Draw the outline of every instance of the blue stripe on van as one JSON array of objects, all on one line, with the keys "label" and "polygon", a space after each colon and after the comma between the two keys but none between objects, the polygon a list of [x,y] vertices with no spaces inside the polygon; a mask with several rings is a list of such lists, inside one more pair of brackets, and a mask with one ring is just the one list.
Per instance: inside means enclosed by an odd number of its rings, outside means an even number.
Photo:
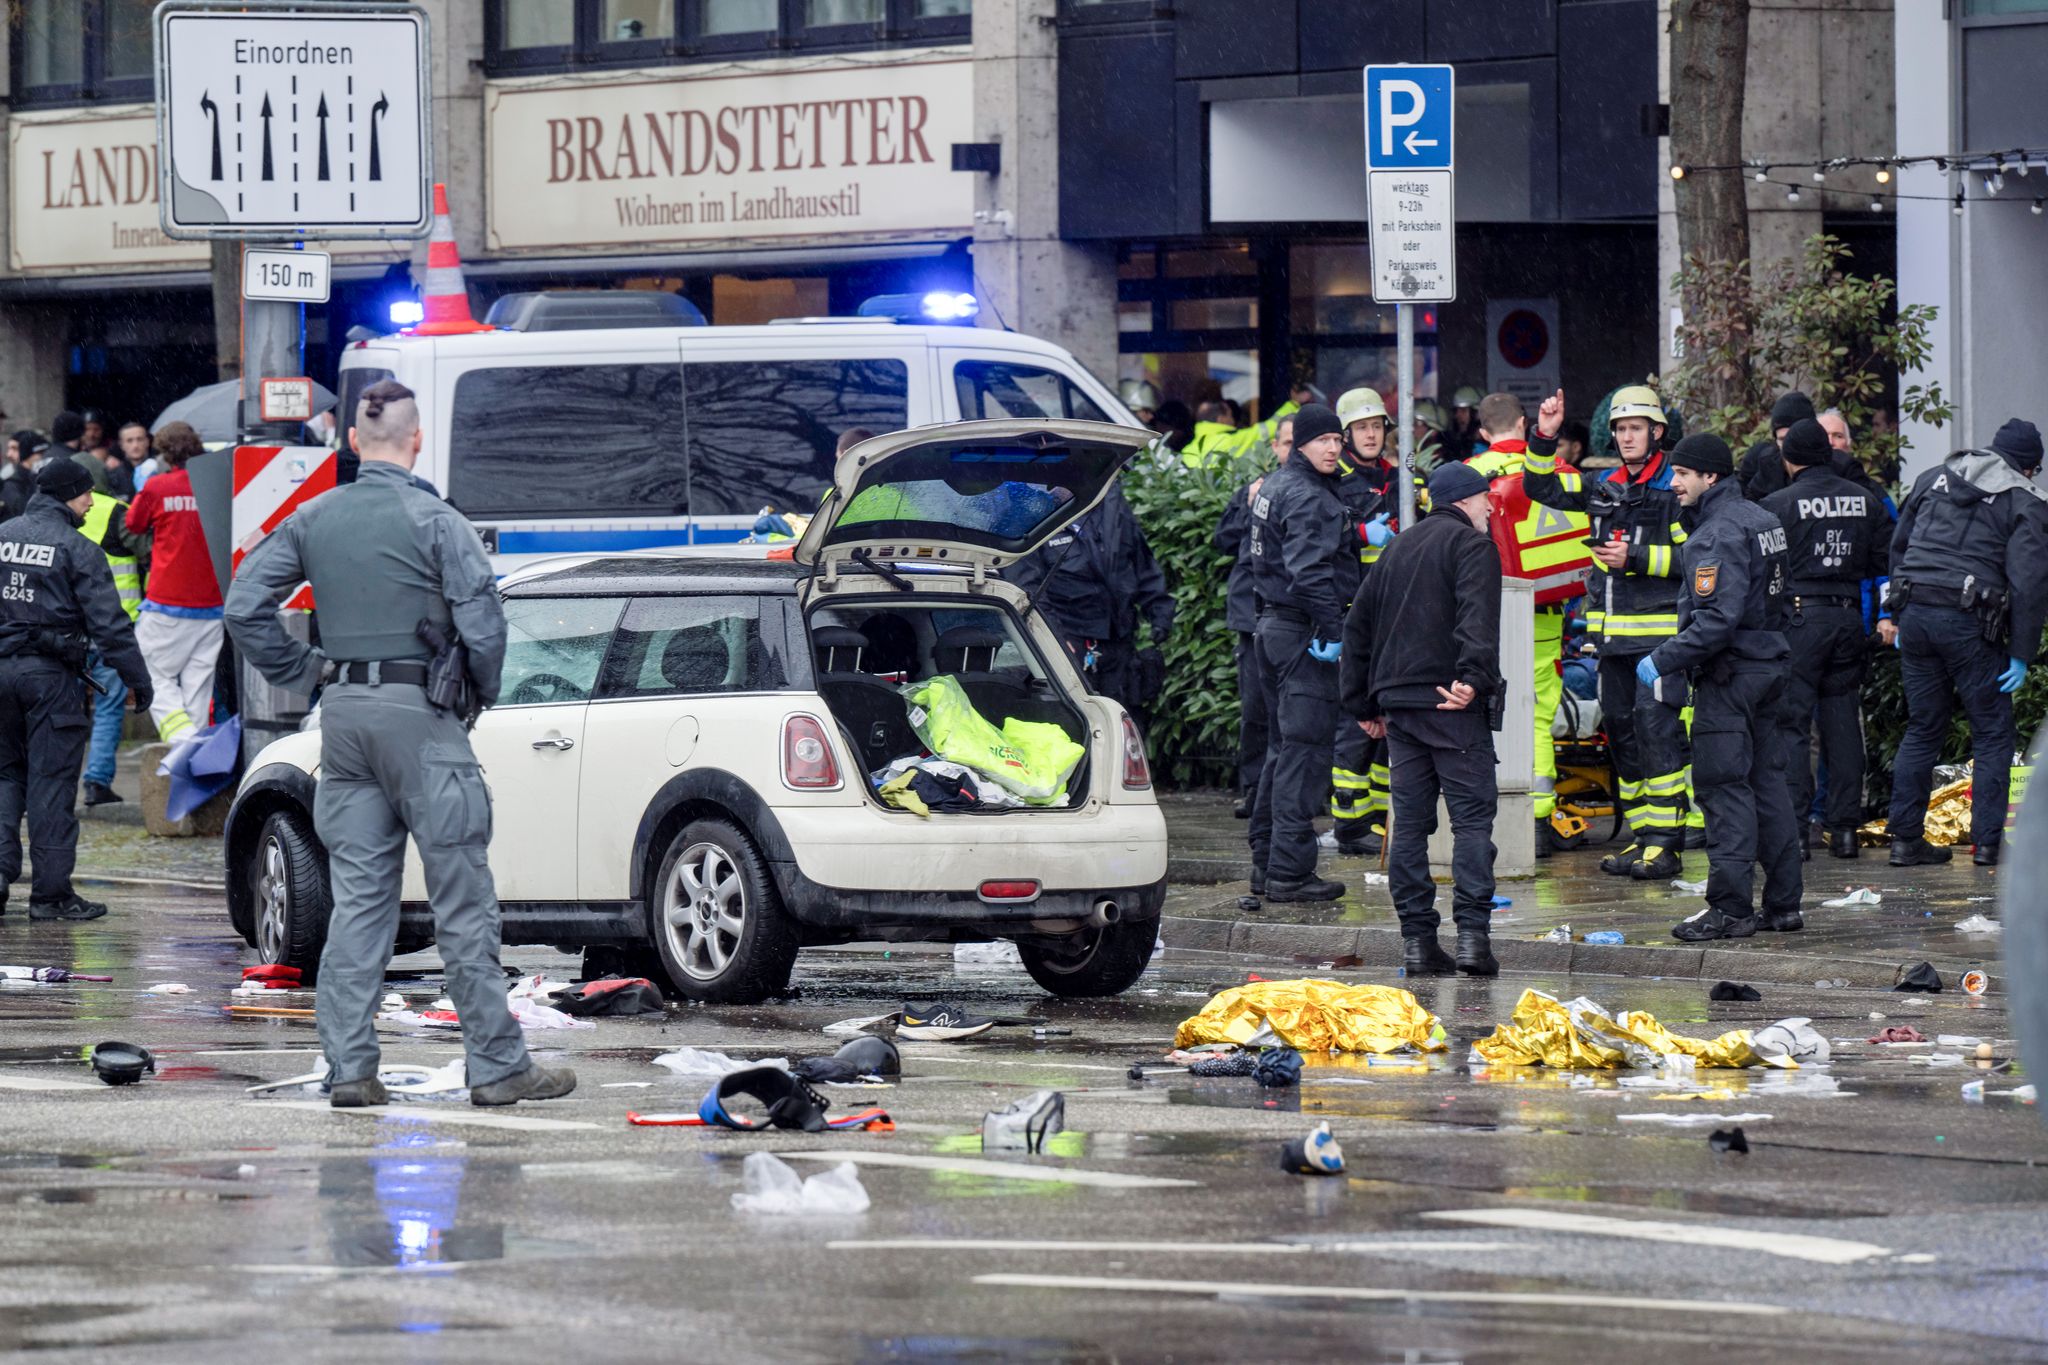
[{"label": "blue stripe on van", "polygon": [[739,543],[749,532],[746,528],[698,526],[692,542],[688,528],[557,530],[499,530],[497,550],[500,554],[540,554],[593,553],[682,546],[693,543],[701,545]]}]

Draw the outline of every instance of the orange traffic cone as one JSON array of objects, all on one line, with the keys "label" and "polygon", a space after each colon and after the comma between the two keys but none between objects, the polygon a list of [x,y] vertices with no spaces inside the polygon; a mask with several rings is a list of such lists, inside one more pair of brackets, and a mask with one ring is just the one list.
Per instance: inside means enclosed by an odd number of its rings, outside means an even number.
[{"label": "orange traffic cone", "polygon": [[460,257],[452,230],[444,184],[436,183],[433,188],[434,210],[428,250],[428,265],[423,295],[424,321],[408,331],[414,335],[452,335],[492,330],[474,319],[470,311]]}]

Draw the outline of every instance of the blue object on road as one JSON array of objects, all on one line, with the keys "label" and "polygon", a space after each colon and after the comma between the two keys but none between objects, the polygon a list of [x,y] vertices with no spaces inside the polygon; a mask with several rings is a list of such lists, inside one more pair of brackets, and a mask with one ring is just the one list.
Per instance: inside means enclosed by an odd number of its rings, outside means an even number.
[{"label": "blue object on road", "polygon": [[1339,661],[1342,650],[1342,641],[1335,641],[1326,643],[1312,637],[1307,650],[1311,657],[1321,662],[1332,663]]},{"label": "blue object on road", "polygon": [[1592,931],[1585,935],[1584,941],[1590,944],[1613,945],[1622,945],[1625,941],[1624,935],[1619,931]]},{"label": "blue object on road", "polygon": [[1492,907],[1496,910],[1511,906],[1513,903],[1511,899],[1503,896],[1496,895],[1492,899]]},{"label": "blue object on road", "polygon": [[168,821],[179,821],[232,784],[241,745],[241,723],[238,715],[205,728],[193,742],[182,746],[171,765],[165,817]]},{"label": "blue object on road", "polygon": [[1644,686],[1654,688],[1659,679],[1660,675],[1653,662],[1653,654],[1645,654],[1639,661],[1635,671],[1638,679]]}]

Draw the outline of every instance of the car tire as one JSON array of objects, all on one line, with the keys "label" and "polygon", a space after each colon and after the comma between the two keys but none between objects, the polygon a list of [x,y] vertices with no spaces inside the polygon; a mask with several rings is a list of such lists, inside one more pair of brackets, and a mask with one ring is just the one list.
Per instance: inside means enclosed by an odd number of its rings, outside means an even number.
[{"label": "car tire", "polygon": [[306,816],[295,810],[279,810],[267,816],[261,828],[249,871],[254,916],[254,943],[261,962],[299,967],[306,985],[314,983],[332,908],[328,872]]},{"label": "car tire", "polygon": [[1026,971],[1044,990],[1061,997],[1098,997],[1119,995],[1139,979],[1152,957],[1159,925],[1155,919],[1136,922],[1121,922],[1057,939],[1019,940],[1019,953]]},{"label": "car tire", "polygon": [[788,982],[799,946],[795,925],[787,914],[767,865],[746,835],[726,820],[707,819],[691,822],[671,842],[649,891],[649,926],[664,969],[677,994],[688,999],[731,1004],[756,1004],[782,991]]}]

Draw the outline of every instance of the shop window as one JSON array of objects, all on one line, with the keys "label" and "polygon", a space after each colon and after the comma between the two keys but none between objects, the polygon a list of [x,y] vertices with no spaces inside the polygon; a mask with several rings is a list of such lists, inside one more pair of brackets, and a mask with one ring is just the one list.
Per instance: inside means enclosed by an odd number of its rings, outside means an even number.
[{"label": "shop window", "polygon": [[454,389],[449,499],[472,517],[538,518],[619,515],[658,516],[683,514],[689,506],[679,366],[674,363],[493,368],[474,370],[459,377]]},{"label": "shop window", "polygon": [[1037,367],[1002,362],[960,361],[954,367],[954,381],[962,420],[1069,418],[1096,421],[1109,421],[1103,411],[1067,378],[1055,372]]},{"label": "shop window", "polygon": [[[637,599],[628,604],[600,685],[600,695],[609,698],[784,690],[790,685],[783,647],[782,603],[758,598],[688,596]],[[764,629],[763,608],[771,616]]]},{"label": "shop window", "polygon": [[675,7],[672,0],[603,0],[600,13],[599,41],[637,41],[649,39],[669,39],[675,35]]},{"label": "shop window", "polygon": [[805,24],[810,27],[821,27],[854,24],[875,24],[883,21],[883,0],[805,0]]},{"label": "shop window", "polygon": [[575,11],[573,1],[566,3],[561,0],[501,0],[502,20],[501,44],[508,48],[522,49],[570,47],[575,39]]},{"label": "shop window", "polygon": [[31,104],[107,99],[149,99],[153,90],[153,0],[16,0],[8,6],[12,60],[12,86],[17,104]]},{"label": "shop window", "polygon": [[753,515],[770,506],[779,511],[813,512],[830,483],[841,433],[859,427],[881,434],[908,426],[908,368],[902,361],[877,359],[821,359],[732,362],[691,362],[686,365],[691,516]]},{"label": "shop window", "polygon": [[763,35],[772,33],[779,28],[779,0],[701,0],[698,33],[704,37],[723,37],[735,35]]},{"label": "shop window", "polygon": [[809,48],[872,48],[969,39],[972,0],[490,0],[486,9],[488,65],[493,72],[609,65],[645,65],[735,54],[761,54]]}]

